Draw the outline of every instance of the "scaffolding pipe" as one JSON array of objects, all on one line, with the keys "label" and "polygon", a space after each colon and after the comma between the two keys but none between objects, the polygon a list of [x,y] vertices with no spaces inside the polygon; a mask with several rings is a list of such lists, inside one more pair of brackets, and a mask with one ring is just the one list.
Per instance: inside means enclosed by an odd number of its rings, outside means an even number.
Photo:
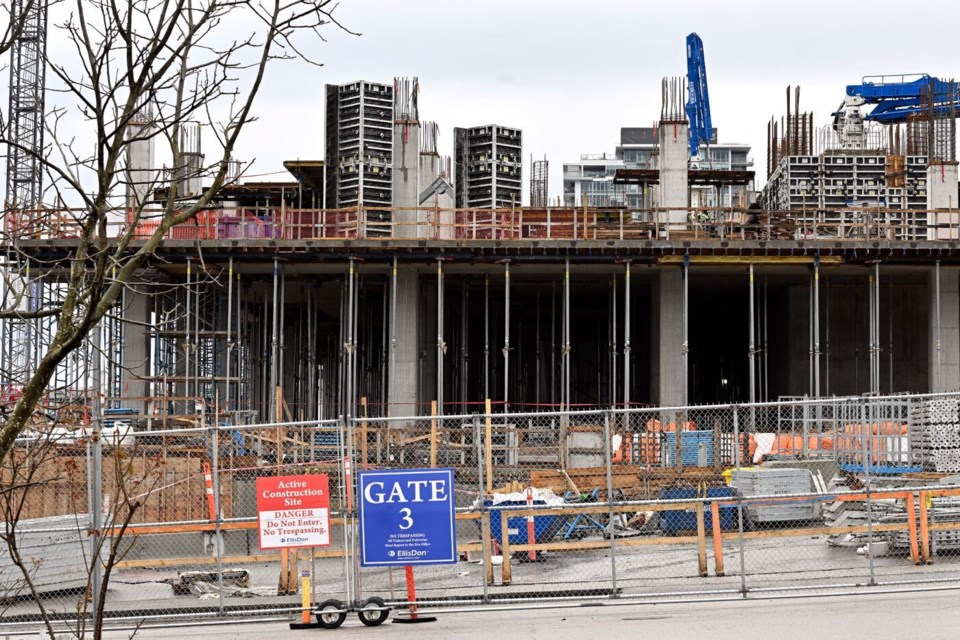
[{"label": "scaffolding pipe", "polygon": [[768,342],[768,295],[767,278],[764,276],[763,288],[763,329],[762,348],[763,354],[763,390],[762,397],[764,401],[768,401],[769,397],[769,381]]},{"label": "scaffolding pipe", "polygon": [[503,349],[504,367],[504,388],[503,392],[504,412],[509,411],[509,362],[510,340],[510,291],[511,287],[510,276],[510,262],[506,260],[505,265],[504,322],[504,345]]},{"label": "scaffolding pipe", "polygon": [[876,307],[875,303],[874,274],[870,271],[868,277],[868,305],[869,317],[868,321],[869,331],[869,376],[870,393],[874,392],[876,388],[875,371],[874,362],[876,353],[875,346],[876,337],[875,326],[875,315]]},{"label": "scaffolding pipe", "polygon": [[539,408],[541,401],[541,304],[540,287],[538,286],[536,290],[536,311],[535,334],[535,402]]},{"label": "scaffolding pipe", "polygon": [[631,271],[631,265],[629,261],[625,263],[624,313],[624,335],[623,358],[623,404],[624,408],[629,408],[630,400],[630,369],[631,347],[631,285],[630,281]]},{"label": "scaffolding pipe", "polygon": [[551,281],[551,347],[550,352],[551,356],[550,375],[550,399],[551,409],[555,408],[557,397],[557,382],[556,378],[557,370],[556,356],[557,352],[556,331],[556,283]]},{"label": "scaffolding pipe", "polygon": [[277,309],[278,325],[278,352],[277,379],[278,393],[281,405],[278,409],[278,422],[283,421],[283,403],[285,399],[282,391],[285,366],[285,269],[282,265],[280,268],[280,287],[279,291],[280,299],[279,309]]},{"label": "scaffolding pipe", "polygon": [[462,307],[461,316],[460,349],[461,360],[460,365],[460,390],[461,414],[466,415],[468,411],[468,407],[469,381],[468,377],[469,363],[469,346],[468,342],[469,328],[469,285],[465,278],[462,287]]}]

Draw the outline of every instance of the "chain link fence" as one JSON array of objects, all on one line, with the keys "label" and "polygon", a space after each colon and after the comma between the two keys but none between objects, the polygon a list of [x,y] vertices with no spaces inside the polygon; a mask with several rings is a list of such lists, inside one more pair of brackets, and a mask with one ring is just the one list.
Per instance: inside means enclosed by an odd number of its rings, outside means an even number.
[{"label": "chain link fence", "polygon": [[[784,400],[761,404],[355,419],[137,432],[122,441],[63,441],[44,433],[24,435],[4,473],[0,502],[5,522],[0,550],[0,628],[21,631],[53,620],[57,628],[80,629],[99,606],[110,621],[264,615],[302,616],[304,589],[311,607],[334,600],[332,622],[363,606],[426,610],[533,602],[594,602],[743,596],[772,592],[830,593],[866,588],[895,590],[917,585],[960,586],[960,430],[960,394]],[[367,470],[407,471],[450,468],[454,481],[456,563],[406,567],[361,566],[356,473]],[[258,481],[326,476],[329,500],[321,529],[329,544],[277,550],[264,542],[257,514],[264,510]]]}]

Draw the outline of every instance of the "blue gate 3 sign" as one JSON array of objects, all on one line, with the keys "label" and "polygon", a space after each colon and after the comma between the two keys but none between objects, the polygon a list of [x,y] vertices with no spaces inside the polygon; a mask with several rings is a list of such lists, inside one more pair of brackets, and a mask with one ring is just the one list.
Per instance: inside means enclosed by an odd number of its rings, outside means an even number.
[{"label": "blue gate 3 sign", "polygon": [[425,469],[396,471],[362,471],[358,473],[359,511],[361,562],[362,566],[396,566],[457,563],[453,469]]}]

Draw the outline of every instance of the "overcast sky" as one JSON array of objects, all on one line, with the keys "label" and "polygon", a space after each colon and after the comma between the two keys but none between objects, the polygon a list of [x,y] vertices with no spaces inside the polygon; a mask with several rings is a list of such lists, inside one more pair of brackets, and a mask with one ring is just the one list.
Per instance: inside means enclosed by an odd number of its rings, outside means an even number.
[{"label": "overcast sky", "polygon": [[248,174],[284,180],[283,159],[323,159],[324,84],[364,79],[389,83],[394,76],[419,76],[421,119],[439,122],[441,153],[452,153],[452,127],[498,123],[524,130],[524,156],[550,159],[551,198],[561,195],[561,164],[579,159],[581,153],[613,152],[622,126],[651,126],[660,112],[660,78],[685,74],[685,35],[696,30],[704,42],[713,119],[722,141],[751,143],[759,183],[765,178],[766,125],[771,115],[783,115],[786,85],[801,85],[801,110],[814,110],[817,128],[826,124],[843,97],[846,84],[859,82],[864,75],[925,72],[960,79],[960,48],[957,44],[960,4],[950,0],[794,2],[730,0],[647,1],[489,0],[342,0],[335,14],[360,37],[330,27],[309,54],[325,66],[318,68],[298,62],[280,64],[271,71],[256,108],[259,119],[247,131],[235,157],[255,161]]}]

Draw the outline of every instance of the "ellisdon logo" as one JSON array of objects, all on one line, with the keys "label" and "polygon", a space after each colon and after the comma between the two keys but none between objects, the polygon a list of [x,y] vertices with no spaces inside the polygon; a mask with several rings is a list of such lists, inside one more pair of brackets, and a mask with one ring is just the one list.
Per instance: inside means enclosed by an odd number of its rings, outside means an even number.
[{"label": "ellisdon logo", "polygon": [[295,544],[299,543],[308,542],[309,539],[305,537],[291,537],[289,538],[281,538],[280,540],[281,544],[289,543],[291,544]]},{"label": "ellisdon logo", "polygon": [[408,558],[413,557],[419,557],[426,556],[428,552],[424,550],[401,550],[397,551],[390,550],[388,553],[388,557]]}]

